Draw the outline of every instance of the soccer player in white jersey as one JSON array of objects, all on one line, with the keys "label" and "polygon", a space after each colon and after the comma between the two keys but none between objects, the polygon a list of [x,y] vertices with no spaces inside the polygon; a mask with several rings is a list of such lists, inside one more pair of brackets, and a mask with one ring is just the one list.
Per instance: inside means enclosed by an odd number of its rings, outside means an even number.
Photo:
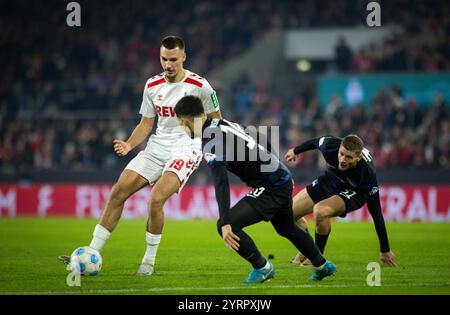
[{"label": "soccer player in white jersey", "polygon": [[[113,141],[115,153],[120,156],[124,156],[146,139],[152,129],[155,117],[158,116],[156,133],[151,136],[145,149],[139,153],[124,169],[117,182],[113,187],[99,222],[94,229],[93,238],[89,246],[100,251],[117,225],[122,213],[125,201],[133,194],[149,184],[153,186],[149,202],[149,216],[147,224],[146,241],[147,245],[145,254],[137,272],[138,275],[150,275],[154,272],[155,259],[163,228],[164,222],[163,206],[168,198],[183,188],[189,177],[196,169],[201,161],[201,141],[189,138],[179,124],[174,109],[179,99],[186,95],[193,95],[201,98],[208,116],[212,118],[221,118],[218,100],[215,92],[210,85],[207,80],[184,68],[183,64],[186,59],[185,46],[181,38],[174,36],[168,36],[162,40],[160,48],[160,61],[164,72],[149,79],[145,84],[140,112],[142,116],[140,122],[136,127],[127,141],[117,140]],[[60,257],[66,264],[71,259],[65,256]]]}]

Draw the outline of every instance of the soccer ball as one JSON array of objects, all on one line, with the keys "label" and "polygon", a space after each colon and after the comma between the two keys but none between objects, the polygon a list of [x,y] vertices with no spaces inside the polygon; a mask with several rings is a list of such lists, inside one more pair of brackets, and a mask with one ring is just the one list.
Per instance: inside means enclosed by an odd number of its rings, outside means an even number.
[{"label": "soccer ball", "polygon": [[72,254],[70,260],[70,269],[74,272],[83,275],[95,276],[100,272],[102,265],[102,258],[99,252],[91,247],[86,246],[84,247],[80,247],[76,249]]}]

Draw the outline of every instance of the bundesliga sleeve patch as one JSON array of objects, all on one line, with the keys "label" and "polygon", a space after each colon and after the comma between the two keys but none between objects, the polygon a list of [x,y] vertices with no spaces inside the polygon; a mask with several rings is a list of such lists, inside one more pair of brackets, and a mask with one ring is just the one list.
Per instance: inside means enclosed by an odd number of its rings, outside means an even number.
[{"label": "bundesliga sleeve patch", "polygon": [[369,192],[369,196],[371,196],[375,194],[379,191],[379,188],[377,187],[373,187],[370,193]]},{"label": "bundesliga sleeve patch", "polygon": [[323,144],[326,137],[321,137],[319,141],[319,146],[320,148]]},{"label": "bundesliga sleeve patch", "polygon": [[205,152],[204,155],[204,157],[206,161],[209,165],[217,159],[216,155],[211,153]]},{"label": "bundesliga sleeve patch", "polygon": [[214,108],[218,108],[219,106],[219,102],[215,91],[213,91],[210,95],[212,103],[213,103],[214,107]]}]

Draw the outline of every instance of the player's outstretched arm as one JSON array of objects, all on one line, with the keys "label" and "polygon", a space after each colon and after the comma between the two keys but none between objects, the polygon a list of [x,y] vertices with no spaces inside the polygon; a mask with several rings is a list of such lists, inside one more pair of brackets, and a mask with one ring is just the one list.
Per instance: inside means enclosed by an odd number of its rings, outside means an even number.
[{"label": "player's outstretched arm", "polygon": [[234,251],[238,251],[240,238],[232,232],[232,227],[230,224],[229,216],[230,206],[230,197],[228,177],[227,170],[224,164],[216,161],[211,168],[214,180],[216,198],[218,203],[219,213],[219,219],[221,227],[222,237],[225,244],[230,250]]},{"label": "player's outstretched arm", "polygon": [[220,161],[213,160],[208,162],[209,167],[210,166],[214,182],[215,192],[216,198],[218,205],[220,225],[222,226],[230,223],[229,215],[230,207],[230,191],[228,177],[228,172],[224,163]]},{"label": "player's outstretched arm", "polygon": [[[315,138],[310,140],[309,140],[294,148],[289,149],[287,153],[285,155],[285,159],[287,162],[296,161],[298,155],[303,152],[311,150],[318,149],[320,144],[320,140],[322,138]],[[322,137],[323,140],[325,138],[323,137]]]},{"label": "player's outstretched arm", "polygon": [[127,155],[132,149],[138,145],[143,141],[144,141],[153,128],[154,118],[150,118],[142,116],[141,120],[137,126],[136,126],[128,140],[126,141],[116,139],[113,141],[114,149],[117,155],[121,157]]},{"label": "player's outstretched arm", "polygon": [[395,267],[396,263],[394,253],[390,250],[387,232],[384,219],[382,214],[380,201],[379,198],[379,193],[369,196],[367,203],[369,212],[372,216],[376,231],[380,244],[380,260],[388,266]]},{"label": "player's outstretched arm", "polygon": [[213,159],[208,161],[208,165],[210,166],[213,178],[214,179],[215,193],[218,205],[219,213],[219,228],[221,229],[222,235],[223,240],[226,246],[231,250],[238,251],[240,238],[232,232],[232,228],[230,224],[229,211],[230,213],[230,193],[228,177],[228,171],[224,162]]}]

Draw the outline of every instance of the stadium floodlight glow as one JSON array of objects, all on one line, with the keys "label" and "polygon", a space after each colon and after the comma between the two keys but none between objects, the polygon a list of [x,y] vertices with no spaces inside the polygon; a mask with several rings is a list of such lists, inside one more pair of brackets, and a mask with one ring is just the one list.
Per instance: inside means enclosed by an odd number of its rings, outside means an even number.
[{"label": "stadium floodlight glow", "polygon": [[298,71],[303,72],[308,72],[311,68],[311,64],[308,60],[304,59],[300,59],[296,64],[296,67]]}]

